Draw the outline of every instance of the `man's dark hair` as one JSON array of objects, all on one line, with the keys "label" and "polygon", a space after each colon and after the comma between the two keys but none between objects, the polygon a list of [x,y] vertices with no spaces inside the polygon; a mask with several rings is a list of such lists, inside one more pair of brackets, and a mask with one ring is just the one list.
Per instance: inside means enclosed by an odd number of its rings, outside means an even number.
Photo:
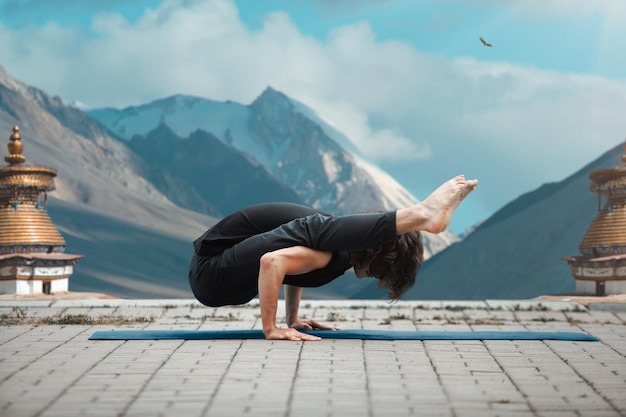
[{"label": "man's dark hair", "polygon": [[379,286],[386,288],[390,299],[397,300],[410,288],[414,285],[417,273],[422,263],[424,250],[421,232],[410,232],[399,236],[396,240],[386,242],[374,248],[352,252],[353,266],[366,266],[370,275],[380,279]]}]

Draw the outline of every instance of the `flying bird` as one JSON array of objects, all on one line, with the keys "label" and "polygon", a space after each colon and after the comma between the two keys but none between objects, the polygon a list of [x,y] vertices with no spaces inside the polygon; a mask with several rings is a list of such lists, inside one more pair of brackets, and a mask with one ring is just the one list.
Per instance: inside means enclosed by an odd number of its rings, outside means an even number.
[{"label": "flying bird", "polygon": [[486,41],[481,37],[480,38],[481,43],[482,41],[483,46],[492,47],[492,45]]}]

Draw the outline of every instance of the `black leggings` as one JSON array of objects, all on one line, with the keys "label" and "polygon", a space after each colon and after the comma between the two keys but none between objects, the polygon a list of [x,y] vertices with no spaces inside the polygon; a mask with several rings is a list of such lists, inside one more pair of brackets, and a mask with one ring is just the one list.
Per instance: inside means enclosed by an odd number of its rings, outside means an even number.
[{"label": "black leggings", "polygon": [[[334,252],[332,258],[326,267],[302,275],[286,276],[282,283],[302,287],[317,287],[325,284],[342,275],[351,267],[349,251],[366,249],[396,238],[395,212],[333,216],[324,215],[302,206],[294,211],[293,205],[285,206],[278,204],[266,215],[272,217],[273,222],[279,217],[281,225],[268,231],[250,237],[214,256],[204,256],[194,255],[191,262],[189,277],[191,288],[196,298],[205,305],[216,306],[244,304],[253,299],[258,293],[258,275],[261,256],[269,252],[287,247],[304,246],[314,249]],[[255,215],[265,216],[262,212]],[[260,224],[264,219],[257,219]]]}]

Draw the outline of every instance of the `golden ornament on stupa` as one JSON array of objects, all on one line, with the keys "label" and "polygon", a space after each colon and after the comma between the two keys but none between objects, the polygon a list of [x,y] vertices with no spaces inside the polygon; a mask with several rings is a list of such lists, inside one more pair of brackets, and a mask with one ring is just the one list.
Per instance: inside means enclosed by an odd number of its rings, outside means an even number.
[{"label": "golden ornament on stupa", "polygon": [[598,212],[579,246],[581,256],[563,258],[571,267],[576,283],[576,293],[600,295],[626,293],[626,142],[624,148],[624,153],[620,159],[625,166],[597,169],[588,174],[591,181],[590,191],[598,194]]},{"label": "golden ornament on stupa", "polygon": [[63,252],[65,248],[65,241],[50,219],[46,210],[47,202],[47,193],[55,189],[53,178],[58,174],[53,168],[25,164],[26,159],[22,154],[23,147],[18,126],[14,126],[8,147],[9,154],[3,158],[10,165],[0,167],[0,254],[15,253],[30,253],[37,252],[44,253]]},{"label": "golden ornament on stupa", "polygon": [[58,174],[54,168],[26,164],[26,158],[22,155],[23,147],[18,126],[14,126],[10,141],[7,147],[9,152],[4,158],[8,165],[0,167],[0,294],[48,294],[68,291],[68,281],[73,272],[73,265],[83,256],[63,253],[67,244],[47,214],[47,193],[55,189],[54,178]]}]

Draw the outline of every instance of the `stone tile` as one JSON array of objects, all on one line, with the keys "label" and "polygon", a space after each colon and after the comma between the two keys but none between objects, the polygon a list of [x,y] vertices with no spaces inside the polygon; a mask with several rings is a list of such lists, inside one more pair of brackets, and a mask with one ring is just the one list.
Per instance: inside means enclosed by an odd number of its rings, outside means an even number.
[{"label": "stone tile", "polygon": [[588,305],[588,309],[594,311],[600,311],[621,312],[626,312],[626,303],[622,302],[593,302]]},{"label": "stone tile", "polygon": [[50,307],[52,304],[52,302],[47,300],[0,300],[0,308],[8,308],[19,307],[23,308],[40,307]]}]

